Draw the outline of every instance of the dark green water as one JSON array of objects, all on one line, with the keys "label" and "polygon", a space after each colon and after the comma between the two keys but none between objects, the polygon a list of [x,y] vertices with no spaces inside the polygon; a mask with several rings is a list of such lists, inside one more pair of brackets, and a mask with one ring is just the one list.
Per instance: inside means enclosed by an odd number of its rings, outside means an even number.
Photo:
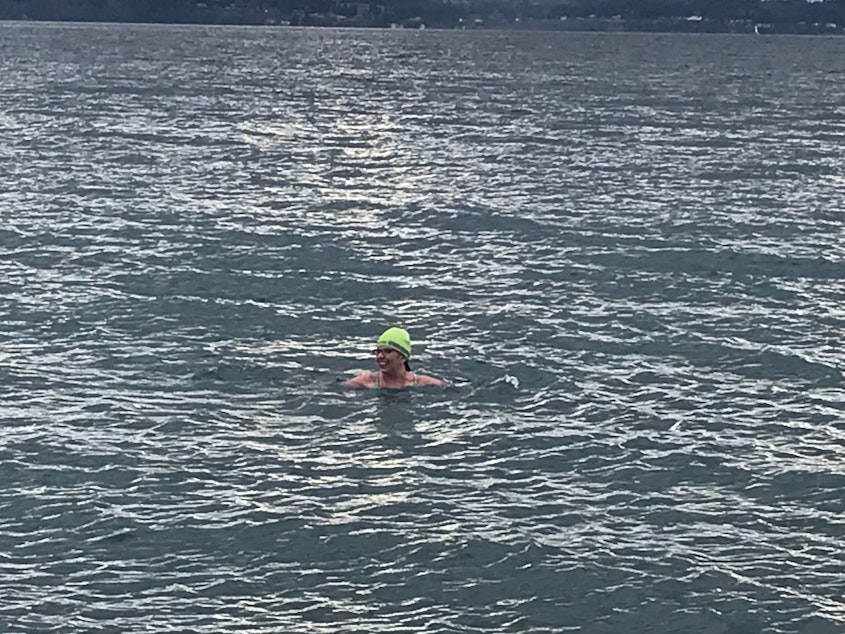
[{"label": "dark green water", "polygon": [[[5,23],[0,28],[0,624],[2,632],[182,632],[839,633],[845,628],[845,442],[842,335],[845,324],[845,86],[843,38],[319,30]],[[374,364],[369,352],[378,333],[396,323],[412,331],[417,368],[455,381],[445,390],[387,393],[346,391],[340,380]]]}]

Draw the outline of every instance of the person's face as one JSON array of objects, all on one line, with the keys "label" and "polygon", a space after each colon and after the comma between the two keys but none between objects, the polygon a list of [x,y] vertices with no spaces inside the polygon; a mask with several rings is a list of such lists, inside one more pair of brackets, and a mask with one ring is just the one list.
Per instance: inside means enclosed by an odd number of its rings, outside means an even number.
[{"label": "person's face", "polygon": [[384,347],[380,347],[375,350],[376,361],[380,370],[397,369],[403,366],[403,357],[399,352],[391,348]]}]

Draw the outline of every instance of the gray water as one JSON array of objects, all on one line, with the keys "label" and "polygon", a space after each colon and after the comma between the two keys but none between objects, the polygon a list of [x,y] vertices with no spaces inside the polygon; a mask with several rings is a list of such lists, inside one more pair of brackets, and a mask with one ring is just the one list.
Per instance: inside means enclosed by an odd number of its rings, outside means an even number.
[{"label": "gray water", "polygon": [[[5,23],[0,26],[0,338],[0,632],[540,632],[831,633],[845,631],[845,442],[842,334],[845,324],[845,38],[320,30]],[[388,392],[345,390],[341,380],[375,365],[370,352],[380,331],[397,323],[412,332],[416,369],[450,379],[447,389]]]}]

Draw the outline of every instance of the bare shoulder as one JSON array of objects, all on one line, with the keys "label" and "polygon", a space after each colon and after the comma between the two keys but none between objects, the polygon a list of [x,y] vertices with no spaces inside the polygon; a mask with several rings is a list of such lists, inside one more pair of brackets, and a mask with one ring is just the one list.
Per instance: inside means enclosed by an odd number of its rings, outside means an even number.
[{"label": "bare shoulder", "polygon": [[344,382],[344,385],[351,387],[368,388],[375,386],[374,372],[363,372],[351,378]]},{"label": "bare shoulder", "polygon": [[416,378],[417,378],[417,385],[422,386],[442,386],[446,384],[446,382],[436,378],[428,375],[418,374]]}]

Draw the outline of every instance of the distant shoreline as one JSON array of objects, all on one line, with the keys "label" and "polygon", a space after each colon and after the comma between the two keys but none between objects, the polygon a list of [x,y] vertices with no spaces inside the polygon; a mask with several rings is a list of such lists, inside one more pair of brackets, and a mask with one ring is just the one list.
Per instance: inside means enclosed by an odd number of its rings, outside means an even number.
[{"label": "distant shoreline", "polygon": [[509,31],[586,32],[709,34],[813,35],[827,36],[845,35],[845,27],[835,24],[804,23],[790,24],[761,23],[750,20],[734,20],[723,22],[713,20],[663,19],[650,21],[597,18],[579,18],[563,20],[517,20],[509,22],[475,20],[470,24],[460,22],[455,25],[428,25],[418,20],[407,23],[380,24],[358,23],[346,20],[333,20],[328,17],[324,20],[313,19],[305,23],[292,24],[288,21],[189,21],[121,20],[0,18],[0,23],[64,24],[97,24],[167,26],[247,26],[267,28],[292,27],[409,30]]},{"label": "distant shoreline", "polygon": [[435,0],[167,0],[0,0],[0,20],[134,24],[180,24],[374,28],[460,30],[504,30],[605,32],[845,35],[845,0],[639,0]]}]

